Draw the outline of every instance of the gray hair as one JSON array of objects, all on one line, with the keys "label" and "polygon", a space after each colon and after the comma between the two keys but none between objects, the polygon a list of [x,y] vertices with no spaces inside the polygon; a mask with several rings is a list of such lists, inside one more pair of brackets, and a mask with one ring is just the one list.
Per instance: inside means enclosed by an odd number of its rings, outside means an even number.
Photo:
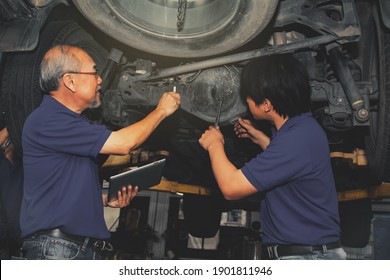
[{"label": "gray hair", "polygon": [[57,45],[48,50],[44,56],[40,66],[40,75],[39,80],[41,89],[45,92],[50,92],[58,89],[59,85],[60,78],[67,72],[74,71],[78,71],[81,67],[81,62],[77,56],[76,52],[82,49],[74,46],[64,45]]}]

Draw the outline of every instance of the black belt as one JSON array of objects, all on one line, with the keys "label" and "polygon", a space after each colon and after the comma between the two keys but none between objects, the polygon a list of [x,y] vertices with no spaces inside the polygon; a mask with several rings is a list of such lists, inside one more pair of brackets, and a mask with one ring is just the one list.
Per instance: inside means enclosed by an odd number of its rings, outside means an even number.
[{"label": "black belt", "polygon": [[52,229],[50,230],[41,230],[31,235],[31,237],[33,237],[37,235],[45,235],[66,240],[77,244],[85,247],[92,248],[95,250],[103,250],[112,251],[113,247],[109,242],[104,240],[87,237],[78,236],[65,233],[58,229]]},{"label": "black belt", "polygon": [[300,255],[302,255],[309,254],[316,251],[324,251],[338,248],[342,247],[339,241],[328,243],[326,244],[313,246],[303,245],[272,245],[266,246],[267,251],[269,259],[274,259],[285,256]]}]

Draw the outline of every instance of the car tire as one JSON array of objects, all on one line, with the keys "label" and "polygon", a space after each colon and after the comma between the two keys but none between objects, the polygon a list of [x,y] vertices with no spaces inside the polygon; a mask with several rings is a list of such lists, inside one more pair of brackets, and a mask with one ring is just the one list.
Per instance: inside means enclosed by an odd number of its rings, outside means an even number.
[{"label": "car tire", "polygon": [[360,44],[360,52],[362,60],[362,81],[370,81],[377,86],[373,93],[377,91],[378,97],[377,101],[370,100],[370,124],[369,133],[365,139],[366,153],[367,155],[369,168],[375,181],[379,182],[384,181],[390,181],[390,79],[390,43],[390,32],[384,26],[380,16],[380,12],[378,6],[366,1],[360,1],[356,3],[356,7],[362,28],[362,32]]},{"label": "car tire", "polygon": [[[234,0],[180,1],[160,1],[156,0],[142,1],[135,0],[121,1],[102,1],[97,5],[95,0],[74,0],[73,3],[88,20],[110,36],[127,45],[149,53],[165,56],[187,58],[211,56],[227,52],[245,44],[258,35],[265,28],[272,18],[279,2],[278,0]],[[178,6],[180,2],[186,5],[183,31],[176,26],[180,14]]]}]

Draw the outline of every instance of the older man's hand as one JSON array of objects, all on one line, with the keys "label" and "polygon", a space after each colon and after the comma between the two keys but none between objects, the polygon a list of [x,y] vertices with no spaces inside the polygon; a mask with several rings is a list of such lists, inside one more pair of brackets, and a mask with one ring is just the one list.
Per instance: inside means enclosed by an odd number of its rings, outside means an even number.
[{"label": "older man's hand", "polygon": [[138,186],[134,187],[133,189],[131,185],[128,185],[127,190],[125,186],[122,189],[122,191],[118,191],[118,199],[116,200],[108,201],[108,196],[107,194],[103,194],[103,202],[104,206],[107,206],[115,208],[121,208],[125,207],[129,205],[131,200],[135,197],[138,191]]}]

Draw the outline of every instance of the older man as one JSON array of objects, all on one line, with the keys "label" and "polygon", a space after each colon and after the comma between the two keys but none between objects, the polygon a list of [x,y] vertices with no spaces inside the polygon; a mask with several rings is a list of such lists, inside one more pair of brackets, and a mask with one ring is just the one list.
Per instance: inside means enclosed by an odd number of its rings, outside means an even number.
[{"label": "older man", "polygon": [[111,249],[107,240],[110,235],[103,218],[103,206],[120,207],[127,206],[138,191],[129,186],[118,193],[118,201],[108,201],[106,195],[102,195],[96,158],[98,154],[125,154],[142,144],[160,123],[164,119],[176,111],[180,104],[180,98],[177,93],[171,92],[163,94],[155,110],[139,122],[114,132],[101,125],[93,125],[81,114],[85,109],[100,106],[99,88],[102,80],[97,71],[95,62],[86,52],[77,47],[63,45],[54,47],[47,51],[41,64],[40,81],[42,90],[50,94],[44,96],[42,103],[28,118],[25,123],[22,136],[24,169],[24,194],[21,213],[21,225],[24,257],[28,259],[99,259],[101,250]]}]

